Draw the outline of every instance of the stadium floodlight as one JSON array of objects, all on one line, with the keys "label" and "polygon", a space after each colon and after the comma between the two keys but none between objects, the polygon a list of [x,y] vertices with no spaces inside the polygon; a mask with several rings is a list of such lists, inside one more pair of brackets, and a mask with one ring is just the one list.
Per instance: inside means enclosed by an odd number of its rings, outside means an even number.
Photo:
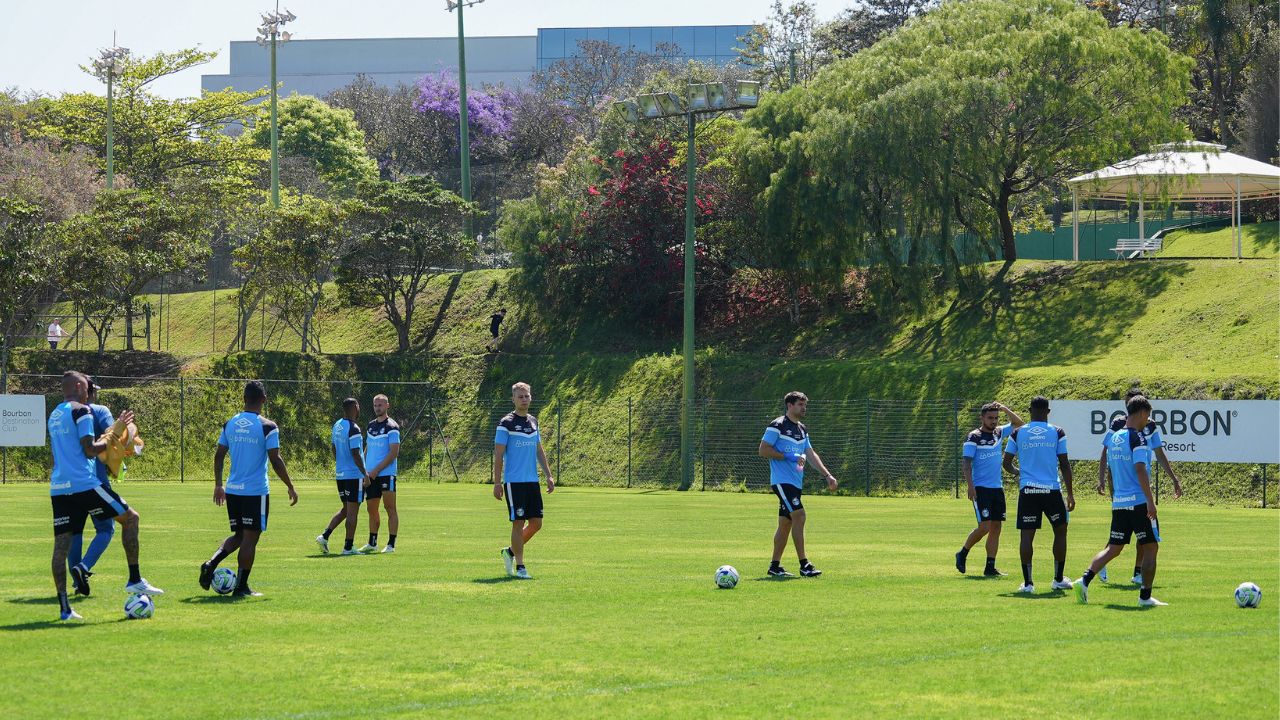
[{"label": "stadium floodlight", "polygon": [[257,28],[256,42],[262,47],[269,47],[270,55],[270,114],[271,132],[270,136],[271,158],[270,169],[272,206],[276,208],[280,206],[279,193],[278,111],[278,90],[276,54],[278,45],[292,40],[292,33],[281,30],[281,26],[296,20],[297,16],[287,9],[282,14],[277,3],[275,11],[261,14],[261,24]]},{"label": "stadium floodlight", "polygon": [[130,57],[130,50],[117,45],[113,33],[113,46],[99,52],[99,56],[92,61],[93,74],[107,84],[106,163],[106,186],[109,190],[114,188],[114,132],[113,91],[114,79],[123,72]]},{"label": "stadium floodlight", "polygon": [[[472,199],[471,188],[469,126],[467,103],[467,80],[465,54],[464,8],[478,5],[485,0],[445,0],[448,12],[457,11],[458,33],[459,109],[460,168],[462,199],[470,204]],[[473,235],[473,215],[469,212],[464,215],[465,234],[468,238]]]},{"label": "stadium floodlight", "polygon": [[639,119],[639,108],[636,102],[631,100],[618,101],[613,103],[614,107],[617,108],[628,122],[637,122]]},{"label": "stadium floodlight", "polygon": [[723,82],[712,82],[710,83],[692,84],[688,85],[688,109],[693,112],[718,110],[726,108],[726,101]]},{"label": "stadium floodlight", "polygon": [[647,119],[654,119],[662,116],[662,110],[659,106],[656,95],[652,94],[643,94],[636,97],[636,101],[639,108],[641,117]]},{"label": "stadium floodlight", "polygon": [[736,82],[735,95],[735,105],[739,107],[754,107],[758,105],[760,90],[760,82],[756,81],[744,81],[740,80]]},{"label": "stadium floodlight", "polygon": [[671,92],[665,92],[655,94],[658,105],[661,109],[663,115],[670,116],[680,115],[685,112],[684,103],[682,99],[676,94]]}]

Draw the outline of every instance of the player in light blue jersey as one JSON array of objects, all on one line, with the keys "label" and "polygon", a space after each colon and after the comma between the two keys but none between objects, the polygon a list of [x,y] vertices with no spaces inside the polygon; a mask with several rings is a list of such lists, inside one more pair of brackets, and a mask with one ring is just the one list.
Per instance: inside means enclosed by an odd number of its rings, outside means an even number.
[{"label": "player in light blue jersey", "polygon": [[[200,566],[199,583],[203,589],[209,589],[215,570],[223,559],[238,551],[237,585],[233,592],[235,597],[256,597],[262,595],[250,588],[249,577],[256,558],[256,548],[262,532],[266,531],[269,511],[269,480],[267,466],[269,462],[287,489],[291,507],[297,503],[298,497],[280,453],[279,428],[275,422],[262,416],[267,397],[263,384],[258,381],[249,381],[243,391],[244,410],[231,418],[222,426],[214,456],[214,504],[220,506],[225,504],[232,534],[225,539],[210,559]],[[223,484],[224,461],[229,453],[231,465],[225,488]]]},{"label": "player in light blue jersey", "polygon": [[328,539],[339,523],[345,523],[345,540],[342,555],[356,555],[354,540],[358,523],[360,505],[364,500],[365,492],[371,483],[365,468],[363,448],[363,436],[357,421],[361,409],[358,400],[348,396],[343,402],[343,417],[335,422],[331,431],[331,443],[334,454],[336,483],[342,506],[332,517],[323,533],[316,538],[316,542],[324,553],[328,553]]},{"label": "player in light blue jersey", "polygon": [[[105,515],[91,518],[95,531],[95,536],[87,551],[83,552],[83,533],[74,533],[68,557],[69,571],[75,593],[84,596],[89,596],[91,592],[88,578],[94,574],[92,570],[111,542],[115,531],[115,520]],[[94,437],[101,437],[115,422],[110,409],[98,403],[98,391],[102,388],[90,378],[86,378],[89,384],[88,396],[88,405],[93,419]],[[98,458],[93,458],[94,469],[101,485],[107,489],[111,488],[107,465]]]},{"label": "player in light blue jersey", "polygon": [[367,446],[365,462],[370,483],[367,489],[366,504],[369,516],[369,539],[367,544],[358,550],[363,553],[377,552],[377,537],[381,522],[378,505],[384,504],[388,513],[389,536],[388,541],[382,552],[394,553],[398,530],[398,513],[396,503],[396,487],[401,436],[399,425],[389,415],[389,399],[384,393],[374,396],[372,403],[376,418],[367,426]]},{"label": "player in light blue jersey", "polygon": [[[967,486],[967,496],[973,504],[977,526],[967,537],[961,549],[955,554],[955,565],[958,572],[965,573],[968,553],[973,546],[985,536],[987,557],[983,574],[987,577],[1005,576],[995,566],[1002,524],[1006,517],[1006,507],[1001,464],[1001,448],[1010,431],[1025,424],[1018,415],[998,401],[982,405],[979,415],[980,426],[968,434],[962,448],[962,467]],[[999,415],[1003,410],[1009,422],[1003,425],[998,424]]]},{"label": "player in light blue jersey", "polygon": [[[1179,479],[1172,467],[1163,446],[1161,428],[1154,422],[1148,421],[1142,431],[1153,454],[1152,468],[1158,462],[1172,481],[1175,500],[1183,496],[1183,489]],[[1126,417],[1117,417],[1113,421],[1107,433],[1103,436],[1101,457],[1099,463],[1099,475],[1098,492],[1105,495],[1107,491],[1108,464],[1107,457],[1107,446],[1111,433],[1124,428],[1126,424]],[[1131,581],[1134,585],[1142,585],[1141,567],[1143,560],[1142,554],[1150,545],[1139,544],[1136,550],[1134,572]],[[1124,396],[1125,403],[1138,396],[1147,397],[1146,393],[1137,388],[1131,388]],[[1097,577],[1103,582],[1108,582],[1107,569],[1105,566]]]},{"label": "player in light blue jersey", "polygon": [[1088,602],[1088,586],[1093,577],[1103,569],[1109,561],[1119,555],[1132,536],[1136,536],[1139,546],[1143,547],[1141,572],[1142,580],[1139,603],[1142,608],[1167,605],[1151,596],[1156,570],[1156,560],[1160,539],[1156,507],[1149,479],[1151,452],[1143,431],[1152,410],[1148,399],[1139,395],[1129,400],[1126,407],[1127,415],[1125,427],[1107,434],[1107,460],[1113,484],[1112,520],[1108,545],[1095,556],[1087,569],[1075,586],[1078,601],[1083,604]]},{"label": "player in light blue jersey", "polygon": [[779,500],[778,523],[773,540],[773,552],[767,576],[780,578],[795,577],[779,564],[790,536],[799,559],[801,576],[816,577],[823,574],[809,562],[806,552],[804,532],[807,514],[802,504],[803,472],[806,462],[812,462],[822,474],[829,490],[834,491],[838,486],[837,480],[829,471],[813,447],[806,427],[801,421],[807,413],[808,397],[803,393],[794,390],[784,396],[785,414],[775,419],[767,426],[758,447],[758,454],[769,460],[771,487]]},{"label": "player in light blue jersey", "polygon": [[[108,449],[106,439],[95,440],[92,412],[87,405],[89,380],[80,372],[66,371],[61,382],[64,399],[49,415],[47,426],[53,459],[50,488],[55,540],[52,559],[52,572],[60,608],[60,619],[65,621],[82,619],[70,606],[66,590],[67,560],[73,534],[82,533],[87,518],[110,517],[121,525],[122,543],[130,572],[125,592],[158,595],[164,592],[141,577],[139,566],[139,514],[111,489],[102,487],[92,460]],[[125,410],[117,421],[118,428],[134,421],[133,411]]]},{"label": "player in light blue jersey", "polygon": [[545,473],[548,495],[555,490],[555,482],[541,440],[539,422],[529,411],[532,400],[531,386],[526,383],[517,381],[512,387],[512,401],[515,409],[500,420],[495,432],[493,464],[493,493],[495,498],[506,501],[508,518],[511,523],[510,545],[500,551],[508,575],[523,579],[531,578],[524,563],[524,547],[542,527],[544,510],[539,485],[538,467]]},{"label": "player in light blue jersey", "polygon": [[[1018,593],[1033,593],[1032,564],[1034,538],[1044,516],[1048,518],[1053,529],[1054,581],[1051,587],[1055,590],[1071,590],[1071,582],[1063,576],[1067,550],[1067,530],[1070,511],[1074,510],[1073,480],[1064,430],[1047,422],[1050,411],[1048,399],[1038,395],[1030,403],[1031,422],[1013,431],[1003,453],[1003,467],[1008,472],[1019,476],[1019,493],[1017,527],[1021,532],[1020,555],[1024,582]],[[1065,503],[1061,491],[1063,482],[1067,488]],[[1012,462],[1015,457],[1019,460],[1016,469]]]}]

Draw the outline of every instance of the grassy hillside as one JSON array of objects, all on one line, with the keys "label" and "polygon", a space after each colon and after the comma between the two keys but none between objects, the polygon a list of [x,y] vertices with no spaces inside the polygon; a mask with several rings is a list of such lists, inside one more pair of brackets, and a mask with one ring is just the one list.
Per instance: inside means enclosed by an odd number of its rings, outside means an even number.
[{"label": "grassy hillside", "polygon": [[[1214,229],[1192,229],[1171,233],[1158,256],[1175,257],[1236,257],[1236,239],[1234,230],[1230,227]],[[1243,226],[1241,234],[1241,256],[1248,258],[1276,258],[1280,253],[1280,223],[1267,222]]]}]

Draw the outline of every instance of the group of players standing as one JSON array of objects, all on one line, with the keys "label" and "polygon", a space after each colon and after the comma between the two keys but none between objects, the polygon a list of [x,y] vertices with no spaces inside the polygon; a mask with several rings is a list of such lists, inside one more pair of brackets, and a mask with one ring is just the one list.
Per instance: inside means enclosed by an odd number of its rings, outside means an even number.
[{"label": "group of players standing", "polygon": [[[1080,579],[1074,582],[1064,576],[1070,513],[1075,509],[1072,471],[1068,459],[1066,433],[1049,422],[1049,400],[1036,396],[1029,405],[1031,420],[1028,424],[1006,406],[993,402],[980,408],[980,426],[968,434],[963,445],[963,470],[977,523],[954,558],[957,571],[965,573],[969,551],[986,536],[985,576],[1005,576],[995,566],[1002,523],[1006,517],[1002,470],[1018,477],[1019,486],[1016,527],[1020,530],[1020,559],[1023,581],[1017,592],[1026,594],[1035,593],[1032,571],[1035,535],[1047,517],[1053,532],[1054,576],[1052,590],[1074,590],[1080,603],[1088,602],[1088,586],[1096,576],[1106,582],[1106,567],[1135,537],[1138,547],[1132,584],[1140,586],[1139,605],[1148,607],[1166,605],[1152,596],[1160,534],[1150,475],[1154,453],[1174,483],[1174,497],[1181,497],[1182,487],[1165,454],[1159,427],[1150,422],[1151,402],[1136,388],[1125,395],[1126,417],[1117,417],[1102,438],[1097,491],[1106,496],[1110,479],[1112,519],[1107,546],[1094,557]],[[1000,412],[1005,412],[1008,423],[998,424]]]}]

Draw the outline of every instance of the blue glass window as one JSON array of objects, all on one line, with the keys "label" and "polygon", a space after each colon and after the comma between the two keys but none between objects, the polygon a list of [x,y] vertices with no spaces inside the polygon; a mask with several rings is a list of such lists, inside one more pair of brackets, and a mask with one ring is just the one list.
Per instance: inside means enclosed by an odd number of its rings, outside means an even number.
[{"label": "blue glass window", "polygon": [[630,45],[640,52],[649,53],[653,52],[654,48],[652,36],[653,32],[651,28],[630,28]]},{"label": "blue glass window", "polygon": [[716,33],[714,27],[706,26],[694,27],[694,46],[691,54],[699,56],[707,56],[715,54]]},{"label": "blue glass window", "polygon": [[587,39],[587,30],[584,28],[568,28],[564,30],[564,57],[581,57],[578,41]]},{"label": "blue glass window", "polygon": [[606,28],[587,28],[587,37],[591,40],[605,41],[609,40],[609,30]]},{"label": "blue glass window", "polygon": [[715,28],[716,36],[716,43],[714,53],[718,56],[730,56],[734,55],[733,49],[737,44],[737,30],[736,26],[729,26]]},{"label": "blue glass window", "polygon": [[538,54],[539,58],[546,58],[557,59],[565,57],[564,40],[565,42],[565,31],[562,29],[540,29],[538,39]]},{"label": "blue glass window", "polygon": [[679,49],[678,54],[682,56],[694,55],[694,28],[690,27],[677,27],[673,29],[673,42]]}]

